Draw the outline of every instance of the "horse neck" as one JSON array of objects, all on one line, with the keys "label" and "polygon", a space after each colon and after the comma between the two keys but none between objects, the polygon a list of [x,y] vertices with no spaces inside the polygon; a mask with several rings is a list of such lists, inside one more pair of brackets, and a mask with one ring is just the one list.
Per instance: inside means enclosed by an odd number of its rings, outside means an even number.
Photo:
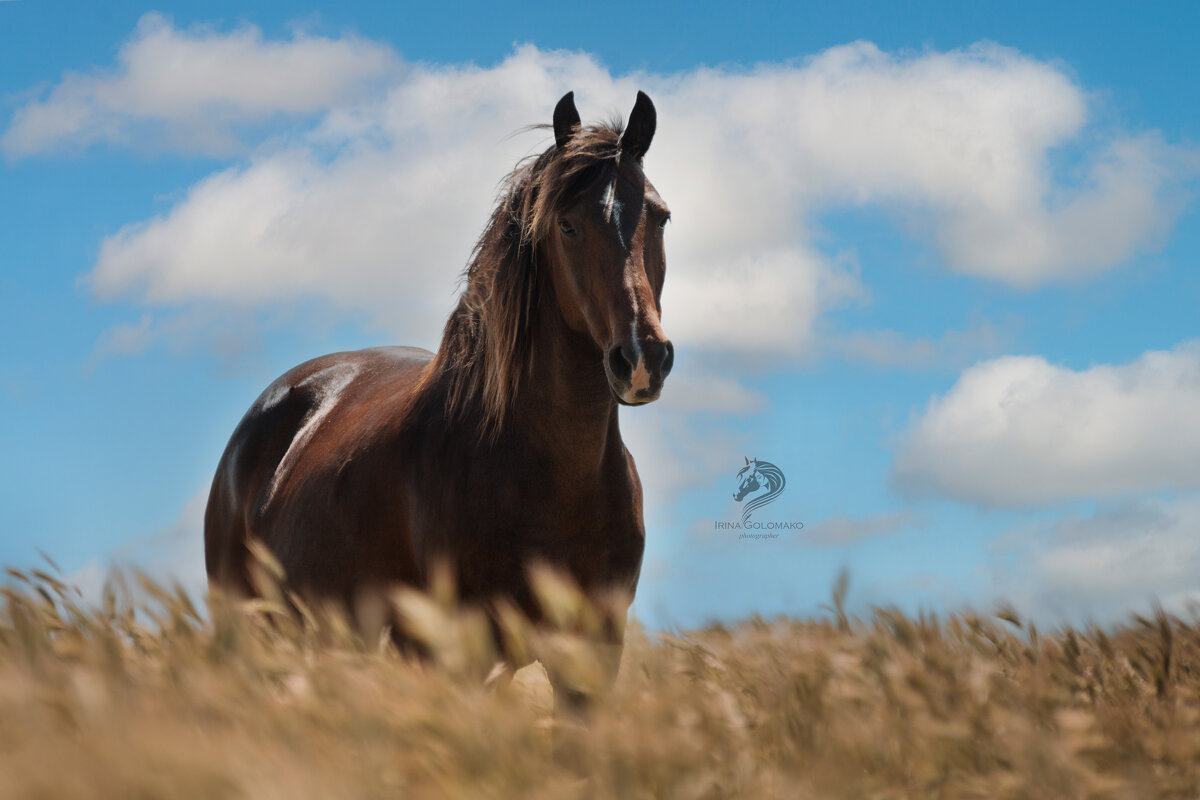
[{"label": "horse neck", "polygon": [[[605,376],[600,349],[585,335],[571,330],[564,322],[549,279],[539,282],[528,331],[528,362],[522,366],[515,394],[501,418],[495,437],[486,433],[480,443],[491,441],[493,447],[533,449],[539,461],[567,481],[585,481],[596,476],[608,458],[622,454],[616,403]],[[456,390],[454,383],[464,377],[457,370],[487,370],[485,361],[456,366],[454,353],[464,350],[471,352],[479,332],[466,304],[462,301],[448,323],[443,341],[413,408],[446,408],[449,397],[456,391],[467,390],[460,407],[470,410],[465,418],[477,418],[483,414],[482,379],[463,380]],[[488,354],[480,352],[476,355],[487,359]]]},{"label": "horse neck", "polygon": [[603,369],[601,352],[588,336],[571,330],[562,319],[552,288],[544,285],[532,326],[531,364],[522,376],[516,400],[511,411],[511,424],[520,436],[556,462],[555,469],[572,478],[583,479],[596,474],[603,466],[612,449],[621,447],[617,407]]}]

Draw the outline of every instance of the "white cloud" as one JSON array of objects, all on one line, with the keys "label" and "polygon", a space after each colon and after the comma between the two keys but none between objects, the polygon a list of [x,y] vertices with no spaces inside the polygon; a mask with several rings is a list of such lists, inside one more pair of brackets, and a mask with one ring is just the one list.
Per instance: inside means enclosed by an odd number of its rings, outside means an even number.
[{"label": "white cloud", "polygon": [[[546,99],[574,85],[596,110],[627,105],[638,84],[632,79],[613,80],[590,57],[525,48],[494,69],[413,69],[382,103],[331,114],[307,142],[285,150],[265,150],[245,165],[228,169],[199,182],[167,215],[128,226],[105,240],[88,283],[103,300],[132,294],[147,304],[175,305],[202,300],[247,307],[316,296],[343,310],[364,310],[393,336],[430,345],[451,305],[458,273],[487,214],[500,176],[522,156],[546,144],[545,133],[510,138],[507,133],[547,115]],[[674,239],[687,240],[703,227],[679,211],[670,187],[688,167],[659,140],[649,172],[682,218],[670,231],[672,265],[664,301],[667,332],[694,347],[732,351],[798,352],[807,346],[818,310],[859,292],[854,266],[825,258],[803,241],[747,251],[729,262],[716,253],[676,257]]]},{"label": "white cloud", "polygon": [[144,313],[136,323],[119,323],[102,334],[95,343],[84,369],[84,374],[91,374],[107,359],[140,354],[161,346],[174,355],[189,355],[200,352],[217,358],[222,372],[227,374],[249,370],[254,374],[260,365],[255,362],[262,354],[262,329],[277,327],[303,319],[306,334],[318,340],[340,321],[334,315],[309,307],[279,308],[270,314],[256,313],[249,309],[239,313],[227,307],[208,303],[194,303],[185,309],[161,314]]},{"label": "white cloud", "polygon": [[96,344],[89,362],[89,369],[105,358],[123,355],[135,355],[144,352],[150,347],[154,340],[153,319],[150,314],[143,314],[138,323],[120,323],[108,331]]},{"label": "white cloud", "polygon": [[655,407],[665,409],[672,414],[699,412],[742,415],[761,411],[768,401],[765,396],[745,386],[727,371],[720,371],[693,359],[694,352],[685,352],[682,358],[677,358],[671,376],[664,386],[662,398],[655,403]]},{"label": "white cloud", "polygon": [[82,147],[96,142],[131,143],[225,155],[242,149],[235,130],[239,124],[261,121],[279,114],[312,114],[363,97],[366,88],[398,69],[399,61],[387,46],[354,37],[331,39],[297,34],[289,41],[264,41],[259,29],[247,25],[227,34],[203,27],[181,31],[156,12],[143,15],[132,37],[119,50],[115,69],[84,74],[68,72],[46,97],[19,108],[0,142],[0,146],[8,156],[18,157],[69,146]]},{"label": "white cloud", "polygon": [[852,360],[865,362],[880,367],[894,367],[912,369],[960,369],[984,357],[998,355],[1012,338],[1018,323],[1014,318],[998,325],[986,319],[964,330],[948,330],[938,337],[913,337],[896,330],[866,330],[827,337],[822,344],[830,352]]},{"label": "white cloud", "polygon": [[[1148,135],[1091,135],[1100,145],[1078,154],[1088,178],[1077,184],[1058,181],[1048,155],[1079,141],[1089,113],[1086,95],[1060,68],[989,43],[947,53],[889,54],[864,41],[830,49],[802,62],[760,66],[748,71],[701,68],[682,73],[614,75],[587,54],[523,47],[494,67],[404,64],[385,46],[354,39],[263,40],[256,29],[179,31],[151,15],[122,50],[113,73],[67,77],[43,100],[19,111],[5,141],[120,139],[146,121],[217,137],[229,135],[230,123],[276,113],[325,111],[308,133],[262,144],[248,159],[205,178],[163,215],[127,226],[105,240],[88,282],[98,297],[177,307],[200,300],[245,307],[316,297],[343,311],[362,313],[398,338],[430,345],[452,303],[453,284],[492,203],[497,181],[519,157],[548,144],[545,132],[508,136],[530,122],[547,121],[555,98],[574,88],[586,119],[629,108],[636,88],[648,90],[659,108],[659,132],[646,164],[650,175],[673,208],[664,322],[674,339],[710,351],[793,356],[812,350],[817,315],[863,292],[854,261],[817,244],[806,223],[816,213],[848,205],[883,204],[940,248],[949,269],[1022,285],[1094,273],[1158,242],[1178,211],[1177,181],[1197,164],[1195,155]],[[174,94],[157,78],[183,64],[196,78]],[[82,119],[78,124],[44,124],[55,136],[27,134],[40,114]],[[324,58],[336,69],[319,82],[305,78]],[[384,93],[354,92],[382,75],[390,81]],[[279,100],[269,92],[286,72]]]},{"label": "white cloud", "polygon": [[203,519],[209,491],[206,486],[187,500],[175,522],[163,529],[130,541],[107,555],[89,560],[85,565],[64,578],[65,583],[78,587],[84,599],[91,603],[98,603],[102,596],[103,587],[111,569],[128,569],[136,567],[164,586],[170,586],[177,582],[194,601],[207,596],[207,579],[203,546]]},{"label": "white cloud", "polygon": [[915,511],[898,511],[878,514],[866,517],[835,516],[806,526],[802,534],[796,537],[796,543],[809,545],[836,546],[853,544],[872,537],[884,535],[905,528],[914,526],[919,521]]},{"label": "white cloud", "polygon": [[644,497],[653,499],[648,504],[647,513],[669,514],[681,492],[711,485],[721,476],[729,472],[731,464],[741,463],[741,453],[745,451],[746,436],[731,433],[719,426],[699,424],[695,418],[673,412],[669,405],[654,405],[622,409],[620,419],[622,440],[634,458],[643,486]]},{"label": "white cloud", "polygon": [[92,558],[80,568],[64,576],[63,580],[66,585],[74,588],[86,603],[93,606],[99,606],[102,600],[104,586],[109,577],[108,571],[101,566],[98,559]]},{"label": "white cloud", "polygon": [[[677,142],[697,168],[684,194],[704,204],[701,250],[722,249],[724,232],[732,219],[741,227],[740,244],[796,234],[798,213],[831,203],[882,203],[903,213],[916,229],[930,232],[952,270],[1025,286],[1102,270],[1120,262],[1140,248],[1152,246],[1179,210],[1172,188],[1180,172],[1196,173],[1196,152],[1168,147],[1153,135],[1119,136],[1082,157],[1088,177],[1079,185],[1059,184],[1049,162],[1049,152],[1072,142],[1087,121],[1086,95],[1060,70],[1005,48],[984,43],[965,50],[904,57],[885,53],[867,42],[828,49],[800,66],[763,66],[746,75],[707,69],[677,78],[668,91],[664,119],[677,118],[685,135]],[[710,203],[721,195],[733,195],[734,204]]]},{"label": "white cloud", "polygon": [[1108,623],[1133,612],[1148,613],[1154,600],[1171,613],[1187,615],[1200,598],[1200,495],[1192,494],[1174,500],[1144,499],[1122,503],[1088,516],[1069,516],[1050,524],[1032,526],[1009,533],[996,544],[995,564],[987,570],[991,580],[989,591],[1014,605],[1022,613],[1040,619],[1080,623],[1089,619]]},{"label": "white cloud", "polygon": [[1067,499],[1200,486],[1200,414],[1200,341],[1191,341],[1168,351],[1149,351],[1128,365],[1100,365],[1079,372],[1050,364],[1040,357],[1006,357],[980,363],[964,371],[946,395],[932,399],[924,414],[914,421],[894,461],[894,479],[903,490],[938,494],[989,507],[1035,506]]},{"label": "white cloud", "polygon": [[1114,141],[1094,159],[1084,187],[1047,187],[1045,194],[1016,198],[1014,202],[994,204],[985,198],[970,198],[956,208],[946,208],[936,237],[951,266],[959,271],[994,278],[1025,288],[1052,278],[1080,278],[1117,264],[1137,251],[1156,248],[1169,232],[1184,202],[1177,183],[1182,176],[1195,176],[1199,164],[1196,153],[1172,148],[1154,134]]}]

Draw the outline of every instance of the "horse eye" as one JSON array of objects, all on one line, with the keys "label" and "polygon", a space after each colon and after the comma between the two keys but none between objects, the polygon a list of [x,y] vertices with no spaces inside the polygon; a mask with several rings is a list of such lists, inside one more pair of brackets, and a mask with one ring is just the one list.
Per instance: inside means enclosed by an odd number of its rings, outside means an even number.
[{"label": "horse eye", "polygon": [[571,223],[565,219],[561,219],[558,224],[560,229],[565,236],[572,237],[577,236],[577,231]]},{"label": "horse eye", "polygon": [[660,229],[665,229],[666,225],[670,222],[671,218],[671,214],[667,214],[662,220],[659,224]]}]

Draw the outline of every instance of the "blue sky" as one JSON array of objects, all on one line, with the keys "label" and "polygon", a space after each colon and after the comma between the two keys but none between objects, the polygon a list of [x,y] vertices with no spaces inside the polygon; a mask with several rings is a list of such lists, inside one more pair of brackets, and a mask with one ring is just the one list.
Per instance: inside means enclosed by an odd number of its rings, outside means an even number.
[{"label": "blue sky", "polygon": [[[663,323],[678,348],[677,367],[659,404],[622,413],[622,429],[647,487],[648,552],[636,612],[657,627],[772,613],[815,614],[841,567],[852,572],[851,604],[943,609],[1008,602],[1047,621],[1113,618],[1158,599],[1178,611],[1200,595],[1200,343],[1197,339],[1200,144],[1195,11],[1182,4],[838,4],[605,8],[454,6],[408,8],[349,2],[305,9],[289,4],[80,4],[71,12],[27,0],[0,1],[0,483],[0,564],[31,565],[42,549],[88,587],[113,563],[133,563],[202,587],[199,520],[209,479],[229,433],[262,386],[298,361],[327,352],[390,342],[434,347],[461,268],[501,179],[517,158],[547,144],[540,133],[508,135],[548,117],[559,95],[573,88],[584,120],[629,111],[637,87],[656,99],[661,123],[646,169],[673,209]],[[768,541],[742,541],[712,523],[739,518],[733,478],[746,455],[778,463],[789,479],[769,518],[805,521],[805,531]]]}]

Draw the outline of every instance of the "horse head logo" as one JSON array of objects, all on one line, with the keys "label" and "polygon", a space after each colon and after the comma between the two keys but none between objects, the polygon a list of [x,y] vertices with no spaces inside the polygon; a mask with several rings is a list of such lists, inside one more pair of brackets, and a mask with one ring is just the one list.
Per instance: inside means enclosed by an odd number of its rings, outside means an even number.
[{"label": "horse head logo", "polygon": [[776,465],[756,459],[751,460],[747,456],[745,466],[737,473],[738,489],[733,496],[736,501],[741,502],[754,493],[765,490],[762,494],[750,498],[746,504],[742,516],[743,525],[748,521],[753,511],[774,501],[782,492],[786,483],[783,473]]}]

